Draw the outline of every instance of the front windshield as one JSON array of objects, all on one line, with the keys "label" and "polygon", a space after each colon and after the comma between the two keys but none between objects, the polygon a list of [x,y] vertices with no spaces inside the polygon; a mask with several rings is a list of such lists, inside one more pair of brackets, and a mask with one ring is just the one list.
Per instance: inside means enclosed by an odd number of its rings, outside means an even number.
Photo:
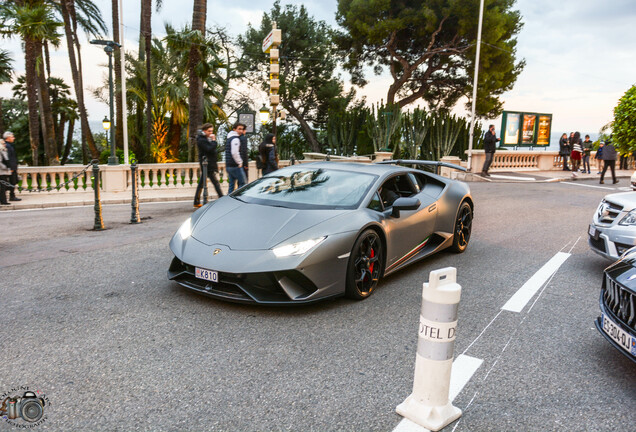
[{"label": "front windshield", "polygon": [[304,167],[301,165],[277,171],[271,175],[257,180],[232,194],[232,196],[243,201],[292,208],[300,208],[349,209],[358,207],[377,177],[373,175],[355,172],[330,169]]}]

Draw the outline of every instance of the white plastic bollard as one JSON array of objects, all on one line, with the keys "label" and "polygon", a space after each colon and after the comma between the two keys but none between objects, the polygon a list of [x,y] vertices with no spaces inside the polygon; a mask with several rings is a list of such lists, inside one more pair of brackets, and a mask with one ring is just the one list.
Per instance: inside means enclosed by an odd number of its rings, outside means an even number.
[{"label": "white plastic bollard", "polygon": [[461,293],[461,286],[456,283],[456,269],[452,267],[431,271],[428,283],[423,283],[422,302],[413,390],[412,394],[396,408],[398,414],[432,431],[438,431],[461,416],[461,410],[450,403],[449,396],[449,389],[457,323],[457,314]]}]

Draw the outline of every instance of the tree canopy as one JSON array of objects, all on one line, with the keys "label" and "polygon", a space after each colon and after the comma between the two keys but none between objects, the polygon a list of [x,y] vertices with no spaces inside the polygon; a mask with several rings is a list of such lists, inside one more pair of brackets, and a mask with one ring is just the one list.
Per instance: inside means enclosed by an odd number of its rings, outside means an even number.
[{"label": "tree canopy", "polygon": [[249,27],[246,33],[239,38],[239,45],[244,54],[246,75],[252,82],[261,84],[264,91],[270,87],[265,75],[269,69],[268,55],[262,53],[260,49],[263,40],[272,29],[272,22],[276,22],[278,27],[283,30],[280,66],[280,93],[282,106],[299,122],[304,134],[314,151],[321,149],[312,127],[324,125],[328,109],[333,103],[337,103],[343,91],[343,83],[334,73],[338,61],[332,38],[332,29],[323,21],[317,21],[309,15],[305,6],[287,5],[283,8],[277,0],[269,13],[265,12],[259,29]]},{"label": "tree canopy", "polygon": [[631,152],[636,150],[636,86],[632,86],[621,98],[618,104],[614,109],[614,118],[612,130],[614,138],[621,153],[626,152]]},{"label": "tree canopy", "polygon": [[[423,99],[431,109],[450,109],[464,96],[471,98],[479,12],[479,0],[432,0],[424,2],[419,0],[338,0],[337,22],[346,30],[338,37],[338,43],[346,58],[345,67],[352,75],[353,84],[366,85],[364,67],[371,66],[378,75],[387,67],[393,80],[387,92],[387,104],[406,105]],[[515,0],[485,0],[477,102],[477,115],[483,117],[495,117],[502,111],[502,104],[498,97],[512,87],[524,65],[523,61],[516,62],[516,35],[522,26],[520,13],[512,9]]]}]

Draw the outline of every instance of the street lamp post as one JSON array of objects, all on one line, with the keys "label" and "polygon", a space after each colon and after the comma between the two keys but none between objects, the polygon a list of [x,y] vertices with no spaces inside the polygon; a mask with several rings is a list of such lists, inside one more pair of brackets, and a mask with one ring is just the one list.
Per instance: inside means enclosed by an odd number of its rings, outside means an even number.
[{"label": "street lamp post", "polygon": [[[109,94],[110,116],[110,120],[109,125],[112,125],[114,117],[114,95],[113,72],[112,58],[114,47],[118,47],[121,45],[113,41],[99,40],[93,40],[89,43],[97,45],[104,45],[104,50],[107,54],[109,59]],[[108,165],[118,165],[118,160],[116,156],[115,128],[110,128],[110,144],[111,154],[108,159]]]},{"label": "street lamp post", "polygon": [[472,158],[474,134],[474,129],[476,110],[476,103],[478,79],[479,63],[481,40],[483,18],[484,4],[484,0],[480,0],[478,28],[477,42],[476,49],[476,54],[474,75],[472,100],[471,119],[469,134],[469,143],[467,162],[467,169],[470,173],[472,169]]}]

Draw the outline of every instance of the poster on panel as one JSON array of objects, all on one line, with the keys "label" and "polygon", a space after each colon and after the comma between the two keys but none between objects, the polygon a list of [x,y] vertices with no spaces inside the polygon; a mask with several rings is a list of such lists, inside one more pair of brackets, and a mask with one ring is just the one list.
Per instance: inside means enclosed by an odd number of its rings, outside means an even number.
[{"label": "poster on panel", "polygon": [[535,140],[535,131],[536,115],[530,114],[524,114],[523,119],[522,139],[522,143],[526,145],[530,145],[534,144]]},{"label": "poster on panel", "polygon": [[519,145],[519,133],[520,113],[505,113],[505,119],[506,125],[503,145]]},{"label": "poster on panel", "polygon": [[551,119],[551,116],[545,115],[539,115],[539,124],[537,138],[537,145],[542,146],[548,146],[550,143]]}]

